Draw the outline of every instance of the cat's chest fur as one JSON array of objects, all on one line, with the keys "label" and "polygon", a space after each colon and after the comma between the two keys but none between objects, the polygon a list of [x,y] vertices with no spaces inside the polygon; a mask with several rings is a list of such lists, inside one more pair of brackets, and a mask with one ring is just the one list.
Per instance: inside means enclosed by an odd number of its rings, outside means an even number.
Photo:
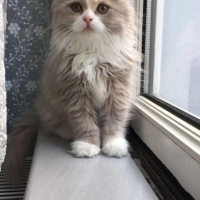
[{"label": "cat's chest fur", "polygon": [[100,68],[100,63],[99,65],[100,59],[97,54],[93,53],[82,53],[77,55],[76,55],[73,61],[72,66],[73,71],[79,76],[83,74],[87,82],[88,86],[89,89],[94,99],[95,106],[100,107],[105,101],[108,96],[107,85],[107,78],[105,72],[103,74]]}]

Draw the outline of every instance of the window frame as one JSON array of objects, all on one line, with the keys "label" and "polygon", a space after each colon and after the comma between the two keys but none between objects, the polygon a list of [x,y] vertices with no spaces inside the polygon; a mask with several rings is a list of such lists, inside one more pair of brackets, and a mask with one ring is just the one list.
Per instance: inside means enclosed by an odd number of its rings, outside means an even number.
[{"label": "window frame", "polygon": [[[145,72],[144,65],[150,63],[149,56],[152,52],[149,43],[153,44],[153,40],[149,28],[147,32],[143,31],[142,46],[142,52],[144,56],[144,61],[142,64],[140,88],[139,87],[138,96],[135,102],[135,115],[131,122],[131,125],[138,136],[167,168],[174,176],[183,187],[187,191],[195,198],[200,197],[200,192],[198,186],[200,182],[198,178],[200,174],[200,133],[199,124],[190,118],[181,114],[170,106],[166,105],[161,101],[146,94],[147,89],[145,80],[149,80],[149,76]],[[151,28],[152,12],[149,12],[151,8],[151,1],[155,2],[157,0],[136,0],[143,5],[144,16],[140,20],[141,24],[143,20],[143,30],[147,27]]]},{"label": "window frame", "polygon": [[199,119],[188,112],[185,111],[155,96],[151,95],[153,89],[154,73],[153,74],[154,69],[155,37],[156,25],[155,21],[156,17],[156,10],[157,6],[156,1],[152,0],[143,0],[144,11],[143,16],[144,14],[143,21],[143,33],[144,33],[142,41],[142,52],[144,55],[144,61],[142,65],[141,84],[140,91],[140,95],[155,103],[156,104],[165,109],[176,116],[200,130],[200,119]]}]

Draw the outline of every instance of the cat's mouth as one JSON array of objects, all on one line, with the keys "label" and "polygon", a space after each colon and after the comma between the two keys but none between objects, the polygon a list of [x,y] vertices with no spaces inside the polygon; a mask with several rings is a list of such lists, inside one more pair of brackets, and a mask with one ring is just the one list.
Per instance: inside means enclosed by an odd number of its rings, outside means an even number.
[{"label": "cat's mouth", "polygon": [[89,26],[91,25],[87,25],[83,30],[84,31],[95,31]]}]

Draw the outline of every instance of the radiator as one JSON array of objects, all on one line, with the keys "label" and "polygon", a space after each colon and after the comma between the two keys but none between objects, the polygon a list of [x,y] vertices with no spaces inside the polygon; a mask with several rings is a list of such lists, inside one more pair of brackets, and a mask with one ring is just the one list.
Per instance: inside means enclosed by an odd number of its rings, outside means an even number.
[{"label": "radiator", "polygon": [[28,177],[32,160],[33,159],[30,157],[26,158],[26,159],[25,167],[24,176],[21,183],[17,185],[12,185],[7,182],[5,178],[5,167],[3,164],[0,174],[0,200],[23,200],[24,194],[26,187]]}]

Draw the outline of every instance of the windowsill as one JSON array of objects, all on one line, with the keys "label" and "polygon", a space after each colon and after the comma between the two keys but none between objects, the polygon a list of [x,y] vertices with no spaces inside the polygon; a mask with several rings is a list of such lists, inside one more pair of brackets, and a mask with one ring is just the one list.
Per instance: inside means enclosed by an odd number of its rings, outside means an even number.
[{"label": "windowsill", "polygon": [[158,199],[135,163],[133,159],[129,156],[122,158],[110,158],[103,155],[99,155],[93,158],[76,158],[69,153],[69,143],[68,141],[55,136],[51,136],[42,134],[39,134],[37,141],[26,191],[24,200],[42,200],[46,199],[53,200],[74,200],[78,199],[85,200],[126,200],[130,199],[135,200],[142,200],[146,199],[151,200],[156,200]]},{"label": "windowsill", "polygon": [[200,195],[199,187],[200,183],[200,131],[189,124],[178,118],[162,108],[152,102],[141,96],[139,96],[135,104],[136,109],[135,118],[132,122],[132,125],[136,133],[170,171],[176,177],[179,182],[195,199],[199,199]]},{"label": "windowsill", "polygon": [[152,102],[145,98],[146,97],[139,96],[136,103],[135,102],[136,109],[141,115],[152,123],[168,137],[184,150],[186,152],[190,155],[197,161],[200,163],[200,130],[194,127],[180,119],[164,109]]}]

